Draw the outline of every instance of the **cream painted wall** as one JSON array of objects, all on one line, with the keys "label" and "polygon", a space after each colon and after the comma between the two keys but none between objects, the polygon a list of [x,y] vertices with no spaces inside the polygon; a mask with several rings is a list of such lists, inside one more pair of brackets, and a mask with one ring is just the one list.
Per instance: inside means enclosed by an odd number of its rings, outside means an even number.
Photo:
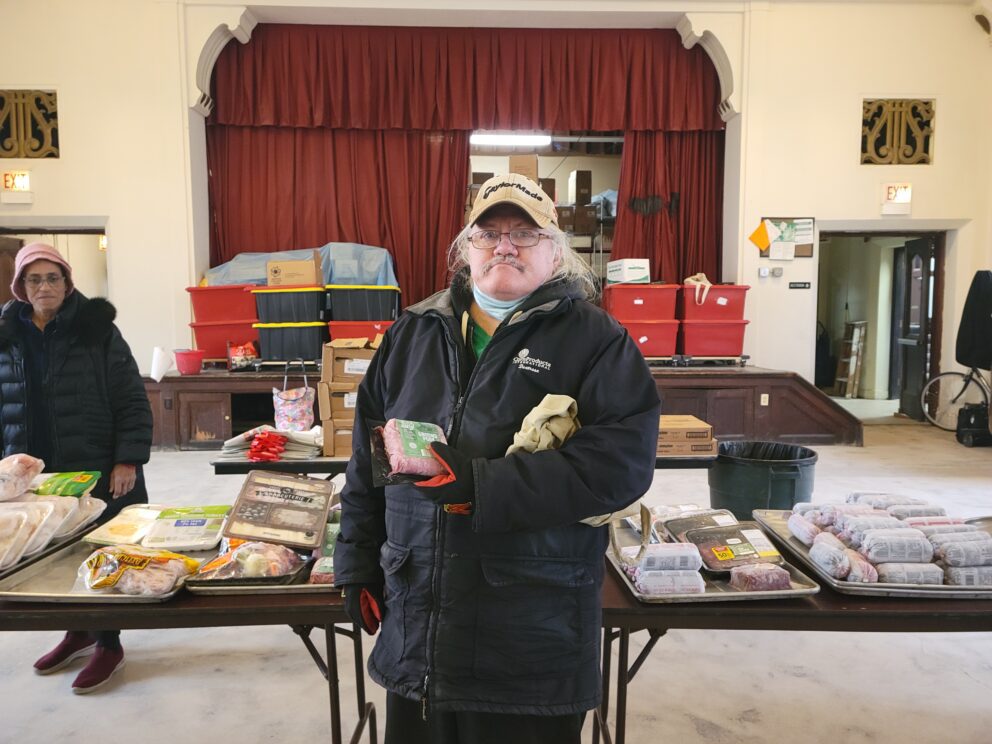
[{"label": "cream painted wall", "polygon": [[[538,173],[540,178],[554,177],[556,182],[556,203],[567,204],[569,173],[574,170],[591,170],[592,186],[592,195],[598,194],[606,189],[617,189],[619,184],[620,156],[613,156],[539,155],[538,164]],[[475,155],[470,158],[471,170],[477,172],[507,173],[508,169],[508,156]]]},{"label": "cream painted wall", "polygon": [[[992,49],[963,4],[771,2],[749,3],[715,0],[704,3],[630,0],[581,6],[561,0],[481,0],[469,8],[453,1],[399,0],[271,0],[263,6],[244,6],[230,0],[35,0],[30,3],[2,0],[0,87],[55,88],[59,94],[62,158],[42,162],[4,161],[6,167],[32,167],[36,202],[29,206],[0,205],[0,226],[75,225],[105,227],[108,237],[109,294],[120,310],[120,324],[145,370],[154,345],[178,347],[189,345],[187,287],[207,264],[203,119],[191,112],[209,76],[208,59],[228,32],[245,42],[255,21],[531,26],[536,27],[674,27],[682,10],[692,8],[691,22],[707,29],[728,55],[734,106],[742,112],[728,124],[723,279],[752,284],[746,316],[750,319],[745,348],[754,364],[798,371],[812,379],[816,307],[816,260],[788,263],[782,279],[758,279],[757,270],[763,261],[745,239],[762,215],[815,216],[820,229],[949,229],[943,359],[947,367],[967,286],[975,269],[992,265],[992,142],[985,134],[992,109]],[[930,167],[864,167],[857,163],[861,98],[870,96],[924,96],[937,98],[936,161]],[[896,179],[914,182],[913,218],[884,221],[878,214],[878,184]],[[43,25],[50,54],[38,54],[36,29]],[[811,281],[813,290],[788,290],[788,281]]]}]

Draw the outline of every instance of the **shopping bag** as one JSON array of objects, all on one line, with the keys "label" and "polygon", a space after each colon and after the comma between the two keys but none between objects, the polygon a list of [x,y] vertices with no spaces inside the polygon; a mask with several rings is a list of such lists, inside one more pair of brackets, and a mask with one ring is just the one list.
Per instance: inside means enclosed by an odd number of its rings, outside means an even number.
[{"label": "shopping bag", "polygon": [[705,301],[712,284],[708,279],[704,273],[698,273],[684,279],[684,285],[695,286],[695,301],[696,305],[703,305]]},{"label": "shopping bag", "polygon": [[286,363],[283,386],[281,390],[273,388],[274,421],[276,429],[280,431],[306,431],[312,428],[314,420],[313,409],[316,391],[308,385],[304,362],[300,358],[299,363],[303,370],[304,386],[299,388],[287,389],[290,362]]}]

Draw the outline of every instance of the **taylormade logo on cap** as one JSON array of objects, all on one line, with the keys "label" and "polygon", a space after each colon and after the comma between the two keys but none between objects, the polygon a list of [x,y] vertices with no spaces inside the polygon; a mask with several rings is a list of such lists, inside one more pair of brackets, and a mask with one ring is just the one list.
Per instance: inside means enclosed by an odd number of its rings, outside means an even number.
[{"label": "taylormade logo on cap", "polygon": [[517,174],[507,174],[493,177],[482,185],[470,213],[469,224],[475,224],[487,210],[500,204],[510,204],[522,210],[540,227],[545,227],[550,224],[558,225],[556,211],[552,200],[536,183],[524,176]]}]

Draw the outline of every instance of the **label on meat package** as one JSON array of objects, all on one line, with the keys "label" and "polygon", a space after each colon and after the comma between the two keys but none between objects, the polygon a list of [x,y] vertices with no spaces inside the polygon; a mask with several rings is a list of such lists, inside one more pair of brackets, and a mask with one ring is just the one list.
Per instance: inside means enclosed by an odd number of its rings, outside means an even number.
[{"label": "label on meat package", "polygon": [[727,527],[715,526],[689,530],[685,534],[685,541],[697,545],[706,568],[715,571],[727,571],[736,566],[757,563],[780,563],[782,559],[780,554],[753,521]]},{"label": "label on meat package", "polygon": [[767,537],[759,529],[742,529],[741,533],[752,545],[759,556],[764,557],[779,556],[779,553]]},{"label": "label on meat package", "polygon": [[229,536],[295,546],[314,548],[319,545],[334,488],[328,481],[261,471],[251,471],[232,510],[222,534]]}]

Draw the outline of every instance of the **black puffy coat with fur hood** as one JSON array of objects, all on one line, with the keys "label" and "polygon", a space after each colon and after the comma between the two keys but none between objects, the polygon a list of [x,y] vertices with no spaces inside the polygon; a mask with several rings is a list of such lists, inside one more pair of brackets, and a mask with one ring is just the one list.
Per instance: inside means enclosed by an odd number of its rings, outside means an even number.
[{"label": "black puffy coat with fur hood", "polygon": [[[43,379],[44,393],[50,403],[53,460],[46,463],[46,472],[100,470],[106,477],[116,463],[142,465],[149,460],[153,426],[150,406],[138,368],[129,347],[114,323],[116,309],[104,298],[88,299],[77,290],[67,297],[57,315],[57,326],[48,346],[48,369]],[[26,304],[13,299],[0,310],[0,430],[3,456],[27,451],[29,418],[26,414],[27,389],[24,370],[24,325],[18,316]],[[106,498],[106,480],[104,476],[95,494]],[[132,494],[128,501],[145,494],[139,479],[140,494]]]}]

